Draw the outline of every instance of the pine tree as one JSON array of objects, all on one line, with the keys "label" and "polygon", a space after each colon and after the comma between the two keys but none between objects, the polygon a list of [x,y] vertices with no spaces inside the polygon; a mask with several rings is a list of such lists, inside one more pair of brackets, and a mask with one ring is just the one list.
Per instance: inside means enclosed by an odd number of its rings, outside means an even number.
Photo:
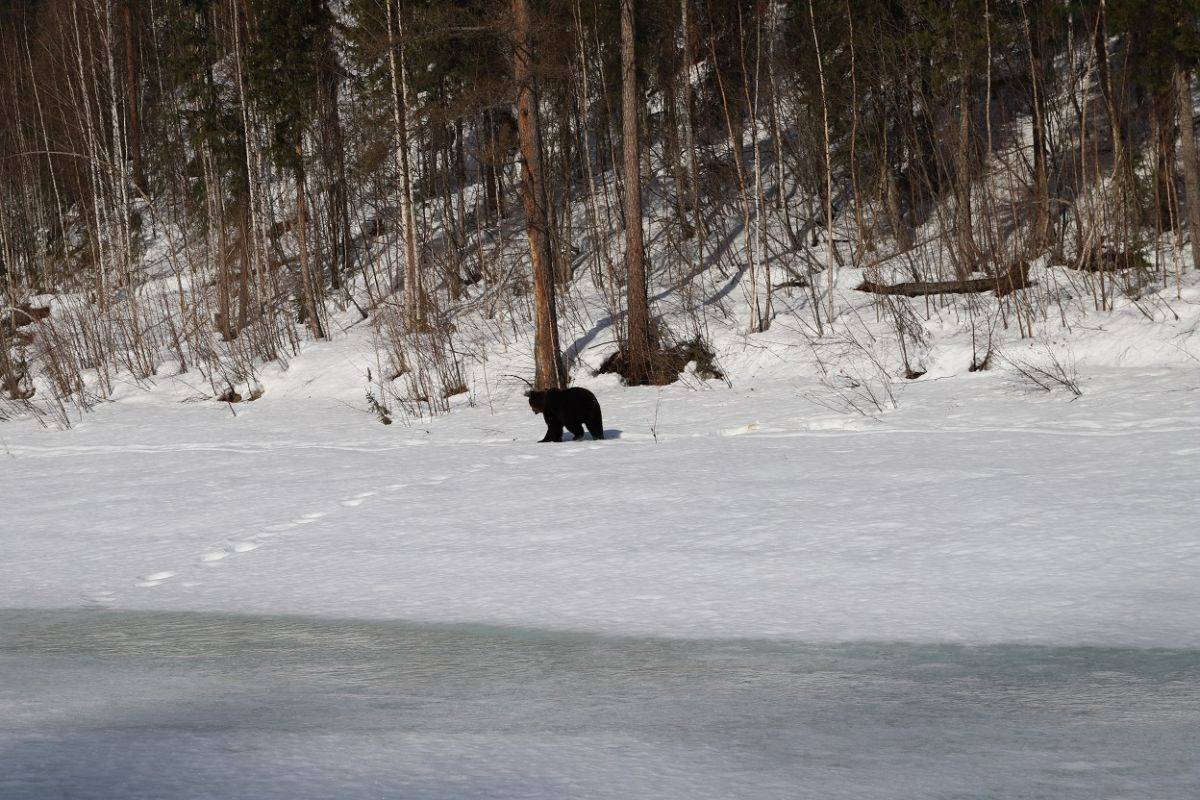
[{"label": "pine tree", "polygon": [[321,317],[319,276],[314,275],[309,245],[308,174],[305,139],[314,121],[318,100],[322,43],[327,39],[332,22],[326,5],[318,0],[254,0],[257,38],[252,42],[248,58],[250,79],[260,106],[271,126],[270,151],[276,164],[289,170],[294,177],[296,214],[294,224],[299,250],[301,316],[317,337],[325,336]]}]

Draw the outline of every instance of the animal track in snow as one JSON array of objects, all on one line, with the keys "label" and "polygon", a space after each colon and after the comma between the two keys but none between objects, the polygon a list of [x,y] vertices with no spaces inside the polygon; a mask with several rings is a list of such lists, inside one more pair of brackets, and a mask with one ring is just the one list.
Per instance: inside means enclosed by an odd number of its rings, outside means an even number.
[{"label": "animal track in snow", "polygon": [[[299,533],[301,528],[329,516],[330,512],[313,510],[281,521],[260,526],[257,531],[240,540],[228,540],[205,547],[196,555],[185,573],[186,577],[175,584],[185,589],[204,585],[205,568],[214,568],[234,555],[259,549],[276,536]],[[338,501],[342,508],[356,508],[369,498],[414,487],[436,487],[459,476],[502,467],[498,462],[477,461],[463,466],[458,472],[428,474],[388,484],[381,484],[372,489],[359,492]],[[134,585],[150,589],[176,577],[180,573],[170,570],[160,570],[138,576]],[[104,606],[117,602],[114,592],[103,591],[82,595],[85,601],[94,606]],[[514,465],[538,459],[542,455],[520,454],[503,459],[504,463]]]},{"label": "animal track in snow", "polygon": [[375,491],[366,491],[355,495],[352,497],[342,500],[340,504],[345,507],[356,507],[362,504],[364,500],[377,494]]},{"label": "animal track in snow", "polygon": [[721,435],[727,437],[743,435],[754,432],[760,429],[760,424],[757,422],[751,422],[737,427],[725,429],[721,431]]},{"label": "animal track in snow", "polygon": [[203,553],[201,557],[201,562],[207,564],[214,564],[225,559],[231,555],[249,552],[259,548],[261,544],[252,540],[239,541],[234,542],[222,548],[213,548]]},{"label": "animal track in snow", "polygon": [[136,585],[140,587],[155,587],[168,580],[175,577],[176,573],[172,571],[158,571],[141,576]]},{"label": "animal track in snow", "polygon": [[222,548],[213,548],[203,553],[200,560],[205,563],[216,563],[232,555],[253,551],[261,546],[258,542],[252,541],[238,541]]},{"label": "animal track in snow", "polygon": [[[215,566],[234,555],[259,549],[270,538],[290,532],[297,532],[300,527],[319,521],[330,514],[326,511],[310,511],[288,520],[264,525],[255,533],[243,540],[232,541],[211,545],[200,552],[194,568]],[[452,479],[455,475],[440,473],[423,476],[415,481],[403,481],[382,485],[372,490],[366,490],[340,500],[339,504],[347,509],[357,507],[370,498],[385,492],[394,492],[414,486],[434,487]],[[166,581],[176,577],[177,573],[168,569],[139,576],[135,585],[148,588],[158,586]],[[101,592],[84,596],[91,604],[100,605],[116,602],[112,592]],[[487,462],[475,462],[463,468],[459,474],[474,473],[492,468],[497,465]],[[517,464],[540,457],[535,455],[521,455],[504,460],[509,463]],[[180,581],[180,586],[187,588],[201,585],[201,580]],[[201,573],[196,571],[195,576],[199,577]]]}]

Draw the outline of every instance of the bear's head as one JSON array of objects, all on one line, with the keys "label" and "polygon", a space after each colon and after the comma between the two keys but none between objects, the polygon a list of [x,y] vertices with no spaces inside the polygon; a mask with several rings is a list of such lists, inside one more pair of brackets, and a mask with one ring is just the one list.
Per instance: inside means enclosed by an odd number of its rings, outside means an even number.
[{"label": "bear's head", "polygon": [[530,390],[524,394],[528,397],[530,406],[534,414],[540,414],[544,413],[547,392]]}]

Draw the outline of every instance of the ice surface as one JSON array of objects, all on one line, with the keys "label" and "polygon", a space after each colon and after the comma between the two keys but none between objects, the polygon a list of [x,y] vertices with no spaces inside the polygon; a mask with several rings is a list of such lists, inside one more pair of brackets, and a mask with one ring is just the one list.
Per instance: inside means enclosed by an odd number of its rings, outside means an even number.
[{"label": "ice surface", "polygon": [[8,800],[150,798],[249,800],[328,798],[678,798],[691,800],[745,798],[1006,798],[1091,800],[1102,797],[1191,799],[1200,783],[1200,658],[1188,651],[860,643],[828,646],[776,642],[655,640],[354,621],[77,611],[0,612],[0,796]]}]

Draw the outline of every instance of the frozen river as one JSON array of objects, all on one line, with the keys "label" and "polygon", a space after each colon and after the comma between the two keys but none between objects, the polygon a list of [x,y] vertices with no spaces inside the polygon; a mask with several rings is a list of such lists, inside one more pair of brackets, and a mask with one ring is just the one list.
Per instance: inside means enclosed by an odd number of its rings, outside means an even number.
[{"label": "frozen river", "polygon": [[0,792],[4,800],[43,798],[220,798],[224,800],[280,798],[879,798],[1194,798],[1200,795],[1200,652],[1171,650],[876,644],[813,645],[776,642],[613,638],[490,628],[414,626],[400,623],[103,611],[0,611]]}]

